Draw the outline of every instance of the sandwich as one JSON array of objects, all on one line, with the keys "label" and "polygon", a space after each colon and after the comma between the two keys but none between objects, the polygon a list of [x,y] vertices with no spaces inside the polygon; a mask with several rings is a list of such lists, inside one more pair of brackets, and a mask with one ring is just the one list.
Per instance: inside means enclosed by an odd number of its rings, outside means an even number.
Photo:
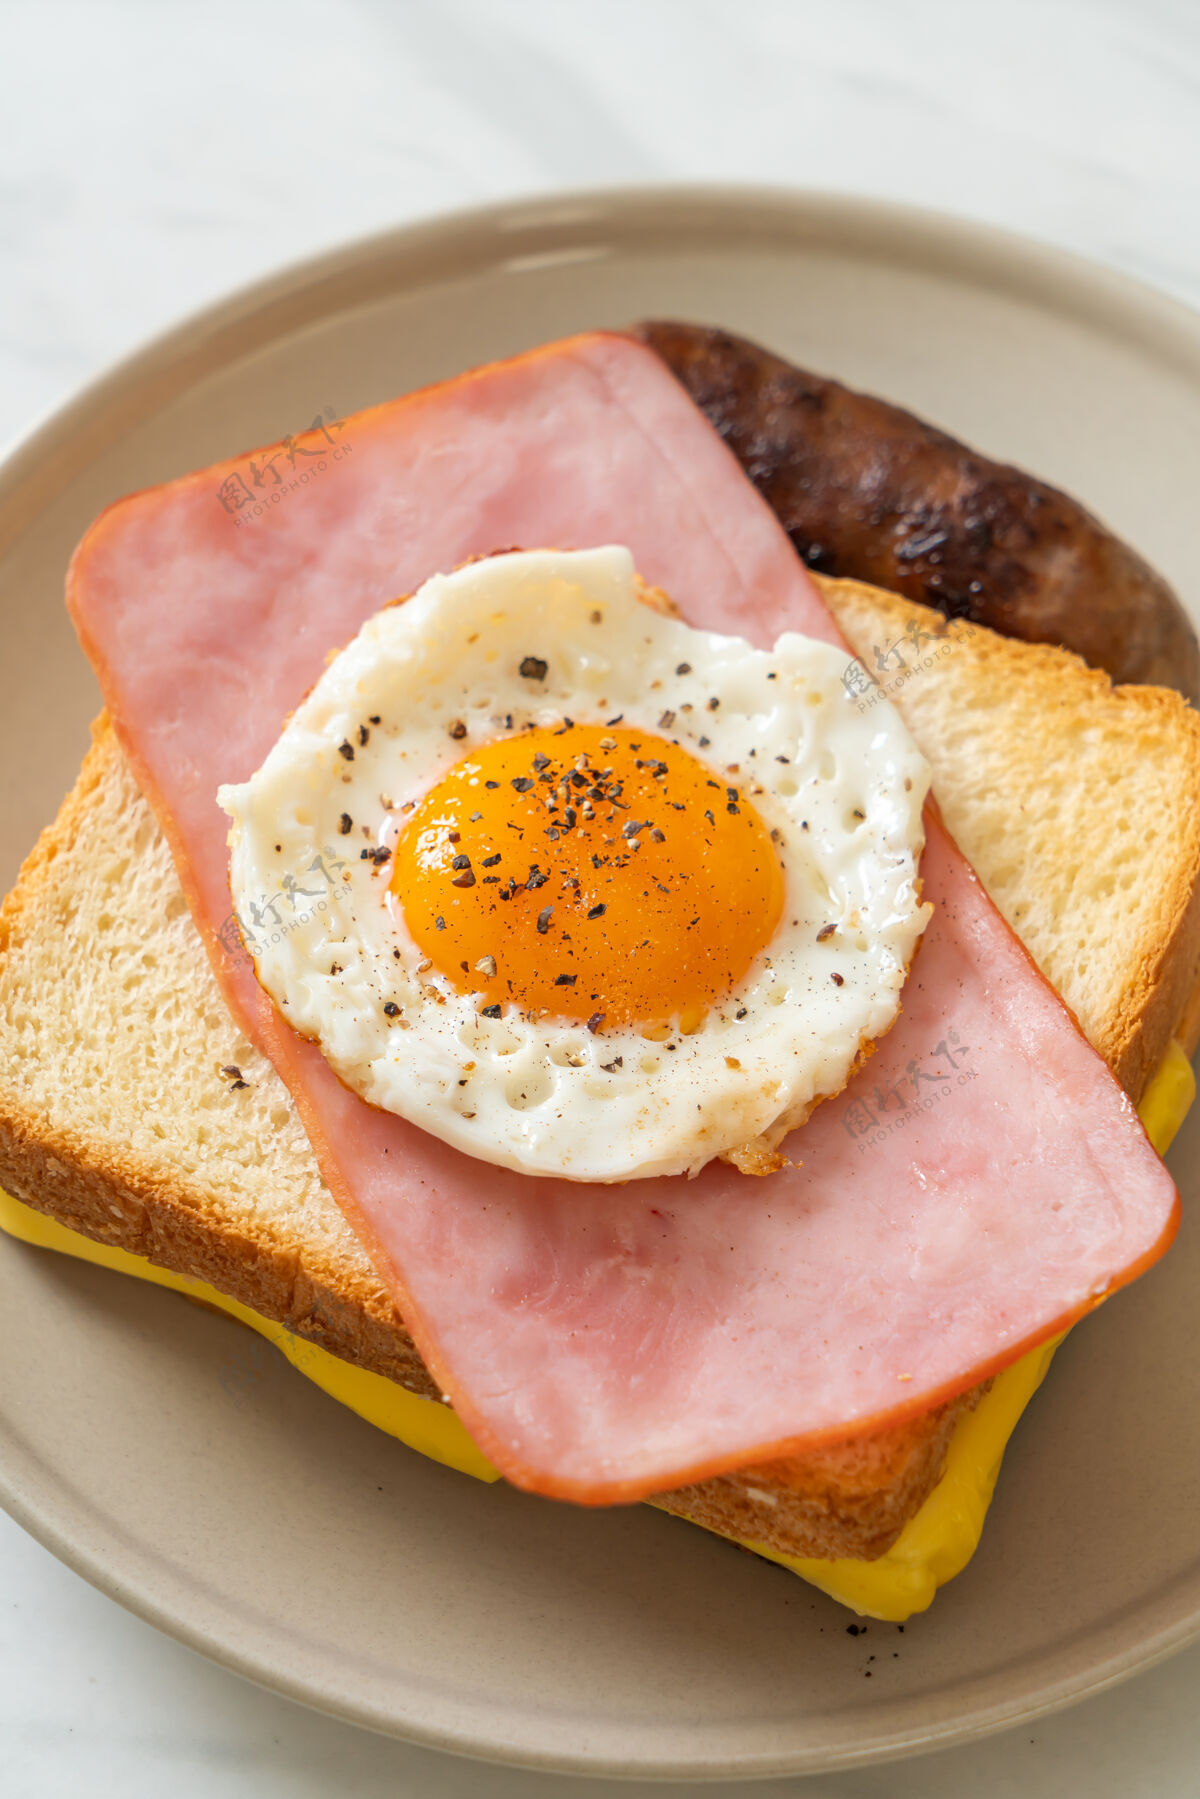
[{"label": "sandwich", "polygon": [[646,1499],[789,1565],[857,1610],[899,1619],[922,1607],[971,1554],[1005,1442],[1063,1330],[1163,1252],[1176,1225],[1177,1197],[1129,1102],[1163,1151],[1189,1100],[1200,924],[1196,895],[1200,754],[1195,717],[1177,693],[1113,683],[1066,650],[1012,640],[853,580],[806,576],[778,522],[659,359],[627,337],[574,339],[345,422],[342,459],[253,520],[235,503],[249,457],[118,504],[86,537],[70,573],[70,604],[108,702],[76,788],[28,861],[2,915],[0,1166],[11,1233],[149,1276],[236,1311],[338,1397],[396,1435],[468,1472],[585,1505]]}]

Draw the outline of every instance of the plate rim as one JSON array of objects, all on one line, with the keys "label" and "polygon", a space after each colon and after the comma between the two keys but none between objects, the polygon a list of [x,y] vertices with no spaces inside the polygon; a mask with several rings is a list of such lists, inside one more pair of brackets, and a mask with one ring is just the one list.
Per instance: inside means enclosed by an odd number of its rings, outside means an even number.
[{"label": "plate rim", "polygon": [[682,217],[692,215],[695,229],[712,212],[726,213],[749,244],[756,235],[777,238],[781,230],[874,252],[877,258],[928,269],[932,260],[967,274],[978,286],[985,267],[991,283],[1028,298],[1031,286],[1060,313],[1097,318],[1147,340],[1160,360],[1166,352],[1200,376],[1200,309],[1131,274],[1050,242],[964,214],[832,189],[763,183],[677,181],[559,190],[447,210],[345,240],[258,277],[184,315],[115,360],[0,446],[0,551],[21,530],[14,503],[28,494],[38,464],[69,449],[80,450],[91,434],[83,430],[92,414],[144,383],[159,398],[181,389],[187,366],[257,319],[262,341],[271,318],[293,309],[298,295],[311,301],[394,259],[441,253],[446,268],[479,260],[455,249],[486,233],[512,254],[525,241],[544,244],[547,233],[555,233],[564,252],[583,224],[601,224],[618,214],[648,230],[667,209],[677,230]]},{"label": "plate rim", "polygon": [[[1160,360],[1181,364],[1200,385],[1200,311],[1133,276],[1037,238],[957,214],[852,193],[775,184],[672,182],[557,190],[436,213],[361,236],[289,263],[190,313],[113,363],[16,436],[0,454],[0,553],[35,524],[43,508],[94,458],[96,443],[126,431],[195,381],[200,367],[244,357],[277,337],[286,324],[314,323],[338,310],[339,293],[359,306],[391,290],[388,277],[408,264],[421,263],[420,286],[489,266],[528,256],[550,263],[578,258],[581,233],[620,227],[626,244],[632,232],[674,231],[676,243],[719,218],[723,245],[793,238],[1012,292],[1054,312],[1098,324]],[[87,1508],[46,1474],[41,1485],[60,1500],[39,1503],[35,1458],[18,1443],[16,1456],[0,1457],[0,1507],[64,1564],[153,1627],[246,1679],[320,1712],[419,1745],[489,1762],[564,1773],[698,1781],[803,1774],[880,1764],[985,1737],[1101,1692],[1200,1639],[1200,1590],[1184,1605],[1185,1586],[1175,1593],[1174,1618],[1132,1645],[1107,1649],[1085,1671],[1062,1675],[1037,1692],[1000,1699],[934,1725],[913,1725],[844,1750],[812,1748],[695,1761],[545,1750],[483,1731],[472,1736],[324,1693],[299,1675],[275,1668],[181,1615],[144,1574],[139,1585],[114,1566],[112,1546],[81,1534]]]}]

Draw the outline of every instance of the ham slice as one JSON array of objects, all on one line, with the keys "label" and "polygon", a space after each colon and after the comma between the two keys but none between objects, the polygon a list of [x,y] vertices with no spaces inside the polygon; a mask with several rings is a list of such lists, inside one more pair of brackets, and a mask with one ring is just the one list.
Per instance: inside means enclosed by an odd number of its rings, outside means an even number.
[{"label": "ham slice", "polygon": [[256,518],[236,504],[270,454],[239,459],[118,503],[91,528],[71,566],[68,601],[122,741],[161,820],[231,1004],[269,1053],[295,1097],[327,1181],[393,1293],[423,1356],[482,1448],[514,1483],[588,1504],[624,1501],[897,1421],[967,1388],[1067,1325],[1155,1260],[1175,1232],[1179,1200],[1131,1105],[1009,931],[931,809],[922,876],[936,907],[894,1028],[846,1093],[826,1103],[785,1146],[795,1165],[762,1180],[714,1163],[700,1176],[599,1188],[526,1177],[473,1160],[350,1094],[264,998],[245,959],[220,944],[228,912],[226,821],[214,802],[217,784],[247,779],[326,660],[381,604],[471,556],[505,546],[628,544],[644,577],[668,591],[690,623],[768,643],[787,628],[839,641],[831,619],[778,524],[707,423],[648,349],[599,333],[570,340],[365,413],[274,458],[287,486]]}]

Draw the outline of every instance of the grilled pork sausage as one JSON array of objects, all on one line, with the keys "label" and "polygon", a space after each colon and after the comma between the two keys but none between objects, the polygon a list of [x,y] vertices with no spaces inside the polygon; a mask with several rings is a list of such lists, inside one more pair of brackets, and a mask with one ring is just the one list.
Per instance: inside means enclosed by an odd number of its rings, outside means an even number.
[{"label": "grilled pork sausage", "polygon": [[759,346],[717,328],[653,320],[634,327],[634,335],[654,349],[713,423],[783,524],[804,562],[823,573],[861,579],[1023,640],[1065,645],[1120,682],[1152,683],[1175,688],[1193,700],[1200,689],[1200,647],[1180,601],[1160,576],[1071,497],[1013,467],[994,462],[894,405],[797,368]]}]

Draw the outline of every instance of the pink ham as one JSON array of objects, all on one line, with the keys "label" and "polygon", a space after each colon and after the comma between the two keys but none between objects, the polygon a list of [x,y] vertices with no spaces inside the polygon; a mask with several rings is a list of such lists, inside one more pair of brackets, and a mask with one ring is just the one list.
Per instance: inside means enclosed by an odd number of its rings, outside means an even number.
[{"label": "pink ham", "polygon": [[596,1188],[522,1177],[470,1159],[351,1095],[264,999],[245,960],[222,951],[216,934],[229,913],[225,820],[213,799],[219,783],[247,778],[326,659],[382,603],[470,556],[504,546],[628,544],[644,577],[668,590],[690,623],[768,643],[786,628],[838,640],[834,625],[778,524],[700,414],[649,350],[620,337],[592,334],[498,365],[349,420],[321,469],[253,522],[239,527],[219,495],[250,459],[201,472],[113,506],[85,537],[69,574],[68,601],[124,744],[161,819],[231,1003],[265,1045],[295,1097],[329,1185],[390,1285],[426,1361],[481,1446],[515,1483],[589,1504],[619,1502],[902,1419],[966,1388],[1064,1327],[1161,1255],[1177,1227],[1178,1199],[1131,1106],[998,915],[934,816],[922,873],[937,910],[905,992],[903,1016],[853,1085],[788,1142],[795,1166],[762,1180],[714,1164],[699,1177]]}]

